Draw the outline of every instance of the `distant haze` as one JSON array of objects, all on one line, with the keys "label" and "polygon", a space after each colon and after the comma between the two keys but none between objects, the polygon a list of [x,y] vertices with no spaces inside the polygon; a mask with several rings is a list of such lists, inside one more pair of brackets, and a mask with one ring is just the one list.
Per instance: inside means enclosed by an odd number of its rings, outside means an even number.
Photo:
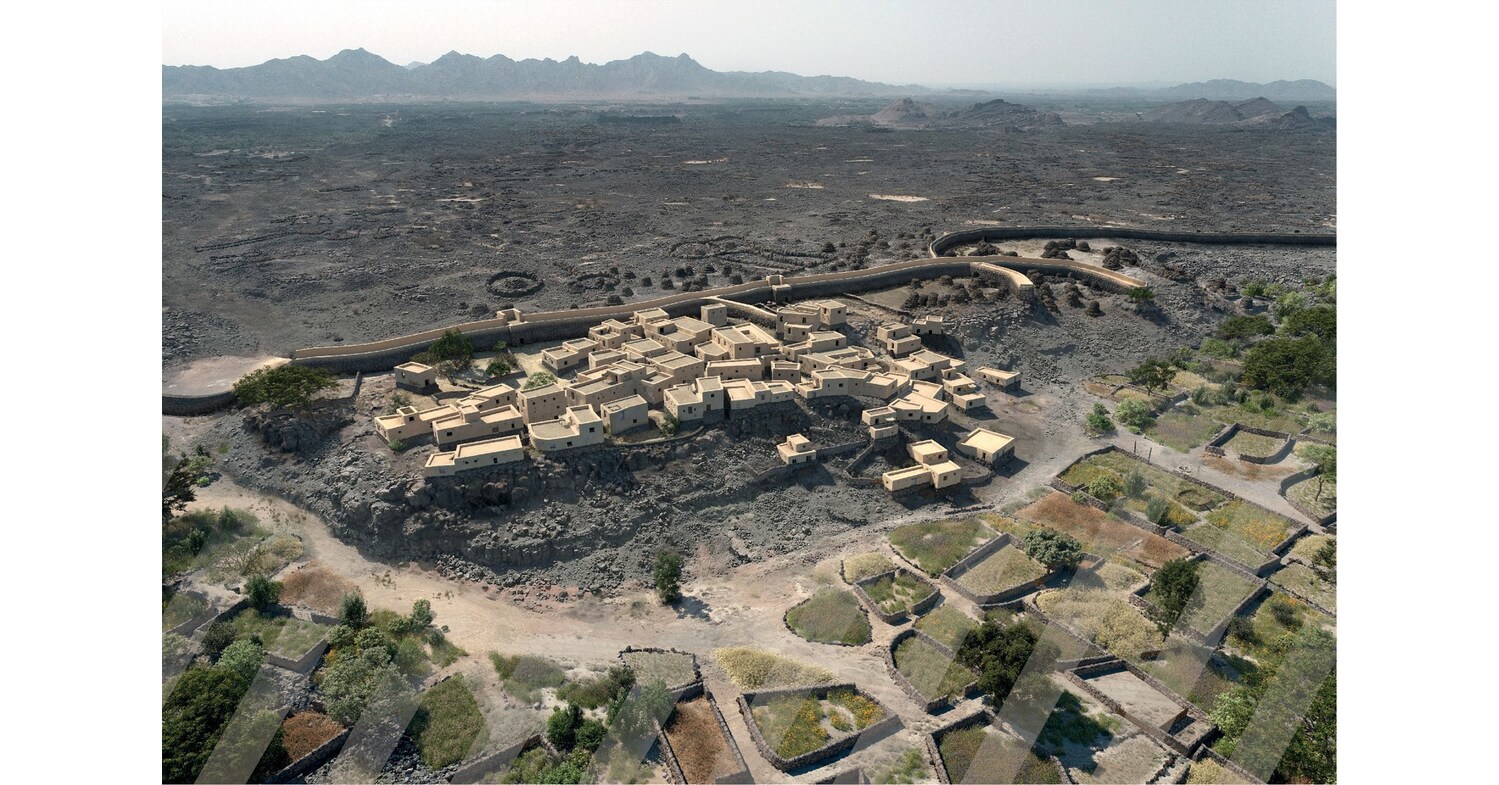
[{"label": "distant haze", "polygon": [[452,50],[484,57],[500,53],[514,59],[578,57],[591,64],[623,59],[647,50],[670,56],[687,51],[706,67],[720,71],[787,71],[809,76],[827,74],[897,84],[1030,87],[1156,85],[1226,78],[1257,82],[1312,79],[1336,85],[1335,4],[1332,0],[1151,0],[1147,2],[1091,2],[1087,0],[951,0],[834,2],[627,0],[254,0],[168,0],[164,3],[162,63],[168,65],[246,66],[301,54],[324,59],[344,49],[364,48],[396,64],[429,62]]}]

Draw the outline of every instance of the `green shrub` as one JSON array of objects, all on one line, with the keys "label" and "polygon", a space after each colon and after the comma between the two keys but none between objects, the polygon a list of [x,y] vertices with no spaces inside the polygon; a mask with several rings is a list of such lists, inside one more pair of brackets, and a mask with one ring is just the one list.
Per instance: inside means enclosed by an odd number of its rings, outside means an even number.
[{"label": "green shrub", "polygon": [[677,601],[681,596],[681,582],[683,561],[681,555],[668,551],[659,551],[656,556],[652,574],[652,580],[660,602],[668,604]]},{"label": "green shrub", "polygon": [[238,380],[233,387],[233,393],[242,404],[251,405],[266,403],[275,408],[289,407],[304,408],[309,404],[316,393],[334,387],[337,383],[327,370],[307,366],[286,364],[277,367],[257,369]]},{"label": "green shrub", "polygon": [[540,371],[528,376],[525,383],[522,388],[522,392],[543,387],[547,385],[555,383],[557,379],[555,375],[546,371]]},{"label": "green shrub", "polygon": [[1095,403],[1091,411],[1086,417],[1086,425],[1089,432],[1096,434],[1106,434],[1115,430],[1108,410],[1102,403]]},{"label": "green shrub", "polygon": [[1027,533],[1024,538],[1024,550],[1028,556],[1052,569],[1075,567],[1081,559],[1082,551],[1080,543],[1073,536],[1047,528],[1040,528]]},{"label": "green shrub", "polygon": [[471,361],[474,353],[474,347],[471,339],[456,329],[449,329],[444,332],[442,336],[429,347],[428,352],[431,358],[437,362],[451,362],[460,365]]},{"label": "green shrub", "polygon": [[1151,418],[1151,411],[1149,406],[1142,401],[1134,399],[1127,399],[1120,402],[1116,408],[1115,419],[1122,424],[1134,431],[1138,432],[1150,424]]}]

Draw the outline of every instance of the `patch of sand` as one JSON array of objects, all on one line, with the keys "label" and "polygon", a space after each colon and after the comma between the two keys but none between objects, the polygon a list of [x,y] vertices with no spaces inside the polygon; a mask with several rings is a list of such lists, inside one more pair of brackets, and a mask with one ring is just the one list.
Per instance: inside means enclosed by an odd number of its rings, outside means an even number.
[{"label": "patch of sand", "polygon": [[243,375],[263,367],[271,367],[289,362],[289,358],[267,355],[252,356],[227,356],[204,358],[196,360],[173,372],[163,380],[163,393],[179,395],[203,395],[226,391]]},{"label": "patch of sand", "polygon": [[873,199],[903,202],[918,202],[929,201],[928,197],[909,195],[903,195],[881,194],[872,193],[868,196]]},{"label": "patch of sand", "polygon": [[807,189],[811,189],[822,190],[825,186],[821,182],[813,181],[807,181],[789,180],[785,186],[786,188]]}]

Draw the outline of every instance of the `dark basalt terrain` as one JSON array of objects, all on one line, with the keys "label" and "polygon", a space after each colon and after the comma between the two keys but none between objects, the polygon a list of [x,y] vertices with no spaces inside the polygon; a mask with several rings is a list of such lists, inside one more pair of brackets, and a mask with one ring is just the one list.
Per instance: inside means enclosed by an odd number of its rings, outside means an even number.
[{"label": "dark basalt terrain", "polygon": [[1105,122],[1031,130],[931,131],[816,127],[820,117],[876,114],[888,98],[665,103],[485,104],[167,107],[163,108],[163,366],[224,354],[286,354],[297,347],[377,339],[487,315],[504,305],[538,310],[646,299],[663,293],[663,274],[688,285],[717,286],[766,274],[825,272],[922,256],[935,234],[986,224],[1106,225],[1212,231],[1328,232],[1335,223],[1335,137],[1332,133]]}]

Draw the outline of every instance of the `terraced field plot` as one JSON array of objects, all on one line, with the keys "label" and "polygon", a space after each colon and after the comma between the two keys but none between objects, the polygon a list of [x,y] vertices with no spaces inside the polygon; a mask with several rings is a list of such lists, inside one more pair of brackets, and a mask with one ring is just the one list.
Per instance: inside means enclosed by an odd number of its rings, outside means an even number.
[{"label": "terraced field plot", "polygon": [[916,605],[931,596],[936,591],[935,587],[920,579],[908,571],[901,569],[878,580],[865,585],[863,590],[883,613],[892,614],[911,611]]},{"label": "terraced field plot", "polygon": [[944,733],[938,745],[939,754],[952,782],[997,783],[1005,782],[1054,784],[1062,782],[1060,773],[1052,762],[1038,755],[1032,750],[1023,749],[1019,740],[987,725],[982,725]]},{"label": "terraced field plot", "polygon": [[1222,424],[1208,417],[1198,414],[1190,414],[1176,409],[1172,409],[1155,418],[1154,422],[1145,429],[1145,434],[1154,440],[1180,451],[1185,452],[1206,443],[1222,428]]},{"label": "terraced field plot", "polygon": [[637,684],[649,684],[659,680],[668,687],[673,687],[686,684],[695,679],[692,657],[686,653],[667,652],[632,651],[623,654],[623,661],[635,673]]},{"label": "terraced field plot", "polygon": [[1284,540],[1296,526],[1290,519],[1242,500],[1235,500],[1207,514],[1205,522],[1187,529],[1183,534],[1190,539],[1244,564],[1254,566],[1268,558],[1274,548]]},{"label": "terraced field plot", "polygon": [[1317,516],[1322,517],[1335,513],[1337,509],[1337,484],[1335,480],[1325,480],[1320,477],[1311,477],[1292,486],[1286,491],[1286,497],[1314,512]]},{"label": "terraced field plot", "polygon": [[991,554],[957,577],[956,581],[965,588],[980,594],[991,594],[1039,579],[1047,574],[1045,566],[1026,555],[1024,551],[1013,545],[1008,545]]},{"label": "terraced field plot", "polygon": [[1094,507],[1075,503],[1063,493],[1050,493],[1016,513],[1017,517],[1066,533],[1079,540],[1085,551],[1106,557],[1115,554],[1154,569],[1172,559],[1190,555],[1186,549],[1160,536],[1110,517]]},{"label": "terraced field plot", "polygon": [[1269,577],[1271,583],[1282,586],[1312,600],[1328,610],[1336,612],[1336,585],[1319,577],[1314,570],[1299,563],[1292,563]]},{"label": "terraced field plot", "polygon": [[959,648],[969,632],[978,626],[979,622],[953,607],[944,605],[934,610],[917,620],[913,627],[955,650]]},{"label": "terraced field plot", "polygon": [[868,727],[885,716],[884,710],[862,694],[846,689],[828,691],[823,697],[812,694],[774,696],[751,707],[751,713],[766,743],[782,757],[789,759],[819,749],[834,740]]},{"label": "terraced field plot", "polygon": [[[1204,560],[1197,562],[1198,590],[1189,601],[1178,623],[1204,634],[1211,632],[1217,625],[1227,620],[1237,606],[1245,600],[1256,588],[1256,582],[1214,562]],[[1144,597],[1145,601],[1153,605],[1159,605],[1157,591],[1153,587]]]},{"label": "terraced field plot", "polygon": [[994,537],[997,533],[977,517],[917,523],[899,527],[890,532],[889,541],[902,555],[933,578],[945,571],[975,548]]},{"label": "terraced field plot", "polygon": [[1142,652],[1160,648],[1164,641],[1154,624],[1145,618],[1139,609],[1122,599],[1103,590],[1070,588],[1043,592],[1036,597],[1037,604],[1044,613],[1111,653],[1128,658],[1138,658]]},{"label": "terraced field plot", "polygon": [[869,642],[871,633],[871,626],[863,608],[852,593],[843,589],[825,588],[789,610],[786,615],[786,623],[800,636],[812,642],[858,645]]},{"label": "terraced field plot", "polygon": [[[1206,510],[1226,502],[1226,497],[1200,485],[1136,459],[1121,451],[1110,451],[1089,457],[1071,467],[1060,476],[1063,481],[1076,487],[1087,488],[1096,478],[1105,477],[1115,480],[1123,489],[1126,476],[1138,472],[1146,484],[1145,495],[1160,495],[1177,501],[1195,510]],[[1111,503],[1114,499],[1101,499]]]},{"label": "terraced field plot", "polygon": [[939,649],[919,636],[910,636],[900,641],[892,652],[897,670],[905,676],[916,690],[928,699],[960,696],[964,688],[976,680],[978,674],[954,661]]},{"label": "terraced field plot", "polygon": [[1284,444],[1284,440],[1252,433],[1240,430],[1224,444],[1224,449],[1229,452],[1244,456],[1259,458],[1267,458],[1278,452]]},{"label": "terraced field plot", "polygon": [[733,754],[730,740],[726,738],[711,705],[703,695],[690,700],[678,703],[664,730],[688,781],[693,783],[710,782],[738,770],[739,762]]}]

